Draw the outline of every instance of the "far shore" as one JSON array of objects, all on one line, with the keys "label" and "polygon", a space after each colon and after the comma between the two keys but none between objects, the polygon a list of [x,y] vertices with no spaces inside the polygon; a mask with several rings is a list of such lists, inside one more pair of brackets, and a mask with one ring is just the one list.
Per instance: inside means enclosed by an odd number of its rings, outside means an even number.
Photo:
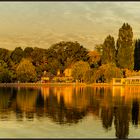
[{"label": "far shore", "polygon": [[0,87],[43,87],[48,86],[46,87],[51,86],[74,86],[79,87],[77,86],[84,87],[105,87],[120,86],[140,86],[140,85],[136,84],[130,85],[114,85],[111,83],[94,83],[90,84],[82,83],[60,83],[56,82],[58,83],[0,83]]},{"label": "far shore", "polygon": [[58,83],[0,83],[0,87],[33,87],[48,86],[102,86],[100,87],[105,86],[112,86],[112,84],[108,83],[94,83],[90,84],[82,83],[60,83],[56,82]]}]

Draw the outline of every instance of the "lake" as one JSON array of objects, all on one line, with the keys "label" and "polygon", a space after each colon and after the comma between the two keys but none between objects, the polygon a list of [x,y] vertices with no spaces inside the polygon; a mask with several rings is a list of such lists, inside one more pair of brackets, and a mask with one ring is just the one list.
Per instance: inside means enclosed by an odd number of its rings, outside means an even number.
[{"label": "lake", "polygon": [[140,106],[140,87],[132,87],[134,86],[126,87],[121,86],[105,87],[87,87],[65,86],[45,86],[43,87],[26,88],[16,87],[0,87],[0,138],[140,138],[140,112],[139,114]]}]

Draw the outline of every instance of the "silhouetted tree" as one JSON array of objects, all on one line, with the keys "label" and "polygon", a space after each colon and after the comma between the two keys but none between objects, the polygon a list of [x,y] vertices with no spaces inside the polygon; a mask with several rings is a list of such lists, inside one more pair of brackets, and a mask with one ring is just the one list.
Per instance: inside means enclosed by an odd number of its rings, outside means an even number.
[{"label": "silhouetted tree", "polygon": [[134,56],[134,70],[140,70],[140,39],[139,39],[138,40],[137,39],[135,43]]}]

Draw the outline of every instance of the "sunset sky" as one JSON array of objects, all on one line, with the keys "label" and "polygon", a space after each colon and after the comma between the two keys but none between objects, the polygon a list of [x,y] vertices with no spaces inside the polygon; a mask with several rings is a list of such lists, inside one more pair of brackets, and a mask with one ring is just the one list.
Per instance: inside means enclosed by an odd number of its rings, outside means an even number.
[{"label": "sunset sky", "polygon": [[92,50],[96,44],[102,44],[105,38],[109,34],[114,36],[115,40],[117,39],[118,31],[124,22],[128,22],[132,27],[134,35],[134,38],[140,38],[140,2],[0,2],[0,47],[4,48],[13,49],[16,47],[20,46],[23,48],[28,46],[35,47],[48,48],[51,44],[56,43],[63,40],[66,41],[78,41],[80,44],[89,49]]}]

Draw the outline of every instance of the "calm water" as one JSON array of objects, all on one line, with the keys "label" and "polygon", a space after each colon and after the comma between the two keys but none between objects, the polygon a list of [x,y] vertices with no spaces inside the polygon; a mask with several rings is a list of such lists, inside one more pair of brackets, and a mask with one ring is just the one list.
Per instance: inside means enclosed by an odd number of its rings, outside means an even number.
[{"label": "calm water", "polygon": [[76,87],[68,86],[60,87],[55,87],[28,88],[0,88],[0,137],[3,138],[24,138],[77,138],[130,138],[140,138],[140,112],[139,114],[140,106],[140,87],[107,87],[103,88],[91,87]]}]

